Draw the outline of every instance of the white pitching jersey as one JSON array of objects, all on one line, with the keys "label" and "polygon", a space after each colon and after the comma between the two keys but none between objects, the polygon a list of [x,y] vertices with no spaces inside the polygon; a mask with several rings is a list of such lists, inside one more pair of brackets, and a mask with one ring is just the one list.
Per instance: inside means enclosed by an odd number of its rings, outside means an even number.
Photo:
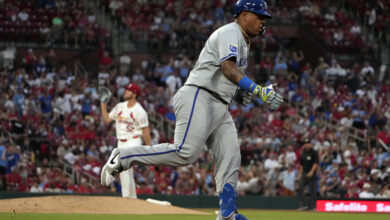
[{"label": "white pitching jersey", "polygon": [[236,57],[236,64],[239,69],[244,72],[248,64],[249,47],[246,42],[238,24],[235,22],[222,26],[213,33],[206,42],[204,47],[199,56],[198,60],[190,74],[185,84],[192,84],[206,88],[219,94],[219,96],[229,103],[236,92],[237,86],[231,82],[223,75],[221,65],[222,62],[232,57]]},{"label": "white pitching jersey", "polygon": [[109,114],[109,117],[114,120],[115,120],[116,132],[117,139],[131,139],[135,136],[142,136],[142,128],[149,126],[148,117],[146,112],[142,106],[138,102],[132,107],[127,107],[127,101],[121,102],[116,105]]}]

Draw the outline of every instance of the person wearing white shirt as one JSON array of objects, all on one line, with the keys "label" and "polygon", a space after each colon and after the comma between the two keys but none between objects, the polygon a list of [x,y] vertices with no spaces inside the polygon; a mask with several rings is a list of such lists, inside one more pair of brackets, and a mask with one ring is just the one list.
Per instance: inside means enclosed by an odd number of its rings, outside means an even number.
[{"label": "person wearing white shirt", "polygon": [[39,186],[37,181],[34,181],[32,187],[30,189],[30,193],[43,193],[43,189],[40,187]]},{"label": "person wearing white shirt", "polygon": [[267,170],[268,171],[266,176],[267,180],[267,186],[266,190],[265,195],[275,196],[276,194],[276,186],[278,179],[278,174],[276,170],[282,167],[281,165],[276,158],[276,156],[275,154],[271,154],[269,159],[265,160],[264,166],[265,170]]},{"label": "person wearing white shirt", "polygon": [[292,165],[289,165],[287,169],[288,170],[282,171],[279,177],[280,185],[282,186],[283,192],[283,196],[294,196],[295,192],[295,182],[298,176],[296,171],[294,170]]},{"label": "person wearing white shirt", "polygon": [[73,165],[78,158],[78,156],[74,155],[73,151],[69,151],[66,155],[65,153],[64,159],[69,163],[72,165]]},{"label": "person wearing white shirt", "polygon": [[24,10],[20,12],[19,11],[18,16],[19,20],[23,22],[28,21],[29,17],[29,14]]},{"label": "person wearing white shirt", "polygon": [[166,83],[171,93],[171,94],[175,94],[175,93],[182,85],[182,81],[180,77],[179,76],[178,71],[175,71],[173,75],[168,76],[166,80]]},{"label": "person wearing white shirt", "polygon": [[116,85],[118,89],[117,93],[118,93],[119,96],[122,96],[125,90],[125,87],[130,84],[130,79],[125,74],[125,72],[121,72],[119,76],[116,77]]},{"label": "person wearing white shirt", "polygon": [[350,28],[350,32],[355,35],[357,35],[361,33],[361,27],[357,24],[356,24]]},{"label": "person wearing white shirt", "polygon": [[369,62],[365,62],[364,66],[361,70],[361,72],[360,72],[363,77],[365,77],[367,74],[368,73],[374,74],[375,72],[375,71],[372,66],[371,66]]},{"label": "person wearing white shirt", "polygon": [[132,77],[132,82],[135,83],[139,83],[144,81],[145,79],[144,75],[141,73],[141,69],[139,68],[137,68],[136,67],[135,72]]},{"label": "person wearing white shirt", "polygon": [[70,96],[69,95],[65,95],[62,91],[56,99],[54,106],[54,110],[55,112],[61,114],[59,115],[63,115],[71,112]]},{"label": "person wearing white shirt", "polygon": [[289,145],[287,148],[286,156],[285,160],[285,164],[286,166],[293,165],[296,161],[297,160],[296,153],[294,151],[293,146]]},{"label": "person wearing white shirt", "polygon": [[371,191],[370,193],[370,189],[371,185],[369,183],[365,183],[363,186],[363,191],[359,193],[359,198],[374,198],[375,196]]},{"label": "person wearing white shirt", "polygon": [[[136,84],[132,83],[127,86],[123,95],[124,102],[118,103],[108,114],[106,103],[101,101],[101,112],[105,125],[109,125],[111,122],[115,122],[117,142],[117,147],[120,149],[125,147],[129,147],[142,145],[143,140],[146,146],[151,146],[151,141],[148,116],[145,110],[137,100],[141,93],[141,89]],[[137,198],[134,177],[133,168],[132,168],[120,173],[120,180],[122,188],[122,197],[129,198]]]},{"label": "person wearing white shirt", "polygon": [[109,76],[111,75],[107,72],[99,72],[98,77],[99,81],[99,85],[105,85],[107,81],[108,79],[109,81]]}]

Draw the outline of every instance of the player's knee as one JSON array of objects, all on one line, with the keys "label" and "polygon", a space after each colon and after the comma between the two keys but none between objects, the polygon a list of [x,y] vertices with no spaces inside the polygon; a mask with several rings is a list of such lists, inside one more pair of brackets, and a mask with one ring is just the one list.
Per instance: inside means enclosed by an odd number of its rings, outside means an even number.
[{"label": "player's knee", "polygon": [[182,161],[182,166],[184,166],[189,165],[193,163],[197,160],[198,156],[198,155],[191,154],[185,153],[183,153],[179,152],[179,156],[181,157]]},{"label": "player's knee", "polygon": [[186,156],[181,156],[183,162],[183,166],[189,165],[195,162],[197,158],[195,157],[190,156],[188,155],[184,155]]},{"label": "player's knee", "polygon": [[195,162],[198,158],[201,151],[196,148],[196,147],[192,145],[186,144],[178,152],[178,154],[182,160],[182,164],[183,166],[191,164]]}]

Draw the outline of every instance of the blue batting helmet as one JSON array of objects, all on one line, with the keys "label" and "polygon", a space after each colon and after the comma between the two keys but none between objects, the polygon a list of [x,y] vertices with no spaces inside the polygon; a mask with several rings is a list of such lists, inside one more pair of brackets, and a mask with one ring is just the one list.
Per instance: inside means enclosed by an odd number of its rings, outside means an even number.
[{"label": "blue batting helmet", "polygon": [[235,12],[234,17],[238,17],[239,14],[243,11],[247,11],[260,15],[264,16],[266,18],[271,19],[272,17],[267,11],[267,3],[263,0],[238,0],[235,4]]}]

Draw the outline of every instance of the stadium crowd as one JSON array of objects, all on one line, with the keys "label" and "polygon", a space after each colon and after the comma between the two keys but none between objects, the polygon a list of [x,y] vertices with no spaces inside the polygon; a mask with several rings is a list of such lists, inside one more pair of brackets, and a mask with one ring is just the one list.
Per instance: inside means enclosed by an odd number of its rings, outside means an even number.
[{"label": "stadium crowd", "polygon": [[[106,192],[95,179],[99,177],[100,169],[116,143],[114,126],[105,127],[101,119],[96,85],[106,85],[116,93],[110,103],[111,108],[120,100],[126,86],[131,82],[139,84],[143,91],[139,101],[151,113],[156,112],[171,121],[175,121],[172,105],[172,98],[178,88],[183,85],[196,59],[193,53],[199,50],[209,33],[218,26],[229,21],[232,16],[231,1],[183,1],[153,1],[150,6],[143,1],[101,1],[105,7],[132,33],[132,39],[149,39],[152,48],[164,48],[179,49],[183,52],[167,60],[162,60],[157,56],[153,56],[137,65],[128,66],[131,58],[123,54],[117,67],[107,50],[99,49],[99,73],[88,78],[58,64],[55,49],[38,55],[31,48],[23,58],[23,64],[12,69],[2,68],[0,72],[1,81],[0,114],[1,123],[0,162],[2,189],[12,191],[84,193]],[[286,99],[286,104],[276,111],[269,111],[260,100],[254,97],[252,103],[244,107],[231,103],[230,110],[235,119],[241,147],[242,165],[239,175],[238,191],[242,195],[253,194],[287,196],[296,191],[302,140],[309,138],[319,155],[320,162],[317,174],[317,191],[323,197],[363,198],[390,198],[390,150],[390,97],[386,96],[390,89],[390,67],[368,62],[373,46],[362,47],[367,58],[350,63],[340,63],[334,55],[318,58],[318,63],[314,66],[306,62],[304,52],[290,50],[278,50],[278,43],[270,30],[264,38],[252,42],[254,51],[266,50],[276,53],[255,53],[255,71],[251,77],[262,83],[278,83],[278,90]],[[213,174],[212,156],[205,150],[195,164],[183,168],[137,166],[135,174],[138,194],[162,193],[167,194],[215,194],[215,185]],[[352,19],[336,9],[324,12],[318,1],[293,1],[289,3],[299,8],[300,15],[281,7],[280,1],[270,1],[275,7],[275,16],[287,20],[304,16],[309,20],[315,16],[322,18],[311,26],[319,26],[317,22],[325,22],[322,28],[337,29],[341,23]],[[77,44],[77,29],[95,26],[93,15],[86,11],[81,20],[71,16],[70,21],[63,21],[64,38]],[[347,33],[336,32],[326,36],[330,45],[342,37],[342,42],[356,48],[356,38],[346,37]],[[159,131],[151,124],[152,144],[170,141],[163,131]],[[351,34],[358,33],[359,25],[348,22]],[[13,23],[30,16],[27,8]],[[4,8],[12,10],[14,1],[3,1]],[[109,190],[113,192],[120,191],[120,184],[116,181]],[[44,1],[43,9],[49,7],[52,2],[59,6],[61,1]],[[80,21],[86,21],[86,26],[80,26]],[[94,37],[102,36],[99,31]]]},{"label": "stadium crowd", "polygon": [[[114,20],[121,24],[124,30],[130,33],[130,40],[136,42],[147,42],[149,50],[163,52],[168,50],[185,52],[186,54],[195,55],[201,50],[204,41],[216,28],[231,21],[233,17],[233,0],[195,1],[188,0],[184,1],[175,1],[171,0],[163,1],[123,0],[101,0],[100,3],[106,12],[111,15]],[[371,32],[380,33],[379,39],[387,39],[390,33],[384,24],[389,18],[385,12],[388,7],[387,1],[375,1],[369,7],[361,1],[325,1],[309,0],[303,1],[299,0],[287,1],[273,0],[268,2],[274,22],[278,23],[300,23],[324,45],[332,52],[346,54],[357,54],[365,60],[373,61],[377,60],[381,41],[369,40],[364,34],[364,30],[370,28]],[[267,44],[269,50],[276,51],[278,39],[273,36],[272,24],[266,36],[262,41]],[[351,13],[355,11],[357,6],[364,19],[360,21]]]},{"label": "stadium crowd", "polygon": [[[268,81],[278,83],[278,89],[286,98],[286,103],[277,111],[269,111],[262,103],[260,99],[254,98],[252,103],[244,107],[231,103],[230,110],[236,121],[242,153],[242,161],[238,189],[240,194],[284,195],[285,188],[295,191],[302,139],[310,138],[319,155],[320,161],[317,179],[318,191],[322,196],[347,197],[372,196],[389,197],[390,156],[388,149],[390,143],[389,98],[386,94],[390,88],[389,68],[373,68],[367,61],[363,66],[357,62],[341,67],[334,57],[318,58],[318,65],[313,67],[304,61],[304,53],[292,51],[279,51],[275,57],[265,57],[258,65],[257,75],[268,75]],[[36,54],[30,49],[23,59],[23,65],[12,70],[4,69],[0,72],[2,88],[1,105],[2,137],[0,151],[2,169],[5,173],[6,190],[82,193],[105,192],[97,181],[89,182],[91,176],[97,178],[101,167],[116,143],[113,126],[105,127],[101,120],[96,84],[109,86],[116,95],[110,103],[111,107],[118,102],[127,84],[131,82],[141,85],[142,93],[139,101],[147,109],[165,116],[167,120],[175,120],[172,107],[172,96],[183,83],[195,61],[181,54],[168,60],[161,60],[153,57],[132,68],[112,65],[107,53],[101,50],[100,73],[94,78],[76,75],[65,66],[55,66],[56,56],[54,49],[42,54]],[[196,194],[213,194],[215,185],[213,177],[212,155],[205,151],[194,165],[182,168],[137,166],[136,179],[139,193]],[[151,125],[153,143],[170,141],[163,132]],[[66,175],[66,165],[72,166],[73,176]],[[114,192],[121,189],[117,181],[110,190]]]},{"label": "stadium crowd", "polygon": [[21,42],[33,42],[45,44],[50,47],[63,46],[67,47],[72,46],[85,48],[93,46],[98,47],[100,42],[109,43],[110,33],[99,25],[96,20],[96,16],[91,10],[86,10],[78,0],[37,0],[33,1],[27,0],[18,1],[6,0],[0,1],[0,40],[10,42],[20,41]]}]

